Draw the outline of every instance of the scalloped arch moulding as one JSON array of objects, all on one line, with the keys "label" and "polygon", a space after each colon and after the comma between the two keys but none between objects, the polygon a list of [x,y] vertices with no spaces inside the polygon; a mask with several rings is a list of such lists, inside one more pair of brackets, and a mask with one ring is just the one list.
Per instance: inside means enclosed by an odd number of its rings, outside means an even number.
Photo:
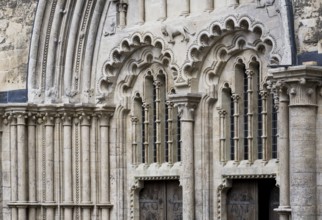
[{"label": "scalloped arch moulding", "polygon": [[[239,16],[228,16],[225,18],[217,21],[213,21],[206,29],[199,31],[192,43],[186,47],[186,60],[180,67],[176,62],[178,56],[182,55],[182,53],[178,54],[173,45],[168,44],[164,39],[149,32],[143,34],[136,32],[125,38],[118,43],[118,46],[112,49],[107,59],[101,68],[96,86],[96,99],[98,103],[103,103],[111,99],[107,97],[119,86],[116,85],[119,75],[122,71],[126,71],[130,76],[133,73],[138,73],[141,69],[154,62],[163,65],[168,66],[174,78],[174,85],[178,91],[183,87],[183,91],[198,92],[201,84],[206,86],[212,88],[217,80],[209,80],[209,77],[219,77],[224,67],[230,59],[244,51],[249,50],[253,51],[254,56],[264,61],[263,65],[274,64],[278,64],[283,56],[278,49],[275,37],[271,35],[269,31],[265,29],[265,25],[246,15]],[[151,56],[150,51],[152,48],[159,49],[159,57]],[[135,53],[140,53],[141,58],[130,61]],[[212,59],[207,59],[210,55]]]}]

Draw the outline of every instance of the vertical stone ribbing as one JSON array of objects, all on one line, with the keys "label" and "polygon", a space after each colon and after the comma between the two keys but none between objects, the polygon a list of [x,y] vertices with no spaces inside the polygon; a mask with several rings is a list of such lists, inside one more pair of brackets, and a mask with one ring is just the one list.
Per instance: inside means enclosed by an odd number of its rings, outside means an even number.
[{"label": "vertical stone ribbing", "polygon": [[155,144],[156,148],[156,163],[161,164],[162,162],[162,158],[161,139],[161,114],[160,116],[161,110],[161,106],[160,102],[161,102],[160,92],[161,82],[159,81],[155,81],[154,83],[156,92],[155,107],[155,122],[154,122],[156,126],[156,140],[154,144]]},{"label": "vertical stone ribbing", "polygon": [[[17,138],[16,140],[17,134],[17,120],[15,117],[9,116],[11,118],[10,129],[10,147],[11,165],[10,163],[11,169],[10,174],[12,175],[10,176],[11,182],[11,202],[15,202],[18,200],[17,189],[18,182],[17,181],[17,174],[18,176],[17,169]],[[11,216],[12,220],[16,220],[18,217],[18,212],[16,208],[12,208],[11,211]]]},{"label": "vertical stone ribbing", "polygon": [[149,164],[153,161],[152,158],[149,157],[150,152],[149,151],[149,111],[150,105],[145,103],[143,104],[144,112],[145,116],[144,127],[145,132],[144,135],[145,136],[143,146],[144,144],[144,149],[145,155],[142,156],[144,156],[144,160],[145,164]]},{"label": "vertical stone ribbing", "polygon": [[268,95],[266,91],[262,91],[260,94],[260,97],[262,101],[262,111],[263,112],[258,112],[259,115],[261,113],[262,121],[262,136],[260,137],[262,141],[262,158],[264,162],[268,161],[270,159],[269,155],[269,151],[267,139],[268,136],[267,131],[268,126],[267,113],[268,112],[267,109],[268,109],[267,104],[267,95]]},{"label": "vertical stone ribbing", "polygon": [[[101,181],[100,186],[101,192],[100,190],[101,198],[101,203],[105,205],[110,203],[110,195],[109,188],[110,190],[109,179],[109,127],[109,117],[111,116],[103,114],[101,118],[100,119],[100,138],[101,144],[100,142],[101,150],[101,173],[100,171]],[[102,219],[108,220],[109,218],[109,211],[108,207],[104,206],[102,208]]]},{"label": "vertical stone ribbing", "polygon": [[[82,185],[81,183],[82,191],[82,204],[91,204],[91,191],[90,170],[90,119],[92,118],[85,113],[83,113],[81,117],[81,143],[82,155],[81,153],[82,161]],[[84,207],[82,211],[82,219],[86,220],[90,219],[91,213],[91,209],[88,207]]]},{"label": "vertical stone ribbing", "polygon": [[253,93],[253,78],[254,72],[250,70],[246,70],[248,89],[246,92],[247,92],[248,105],[247,108],[247,118],[248,134],[247,139],[248,145],[247,143],[248,149],[248,153],[247,151],[248,157],[248,159],[247,157],[249,163],[253,163],[254,159],[254,150],[253,141],[254,137],[253,132],[253,126],[254,128],[253,119],[254,113],[253,108],[254,104]]},{"label": "vertical stone ribbing", "polygon": [[234,161],[239,163],[240,157],[239,153],[240,155],[239,137],[239,99],[240,99],[239,95],[235,94],[233,94],[232,97],[234,105],[234,113],[233,117],[234,123],[234,138],[233,136],[234,142]]},{"label": "vertical stone ribbing", "polygon": [[[18,191],[18,200],[21,204],[27,201],[27,178],[26,173],[27,175],[26,167],[27,163],[26,150],[26,134],[25,130],[26,122],[25,115],[23,114],[18,114],[17,119],[17,156],[18,164],[17,162],[18,173],[17,171],[18,177]],[[26,207],[22,206],[18,208],[18,219],[22,220],[27,218],[27,216]]]},{"label": "vertical stone ribbing", "polygon": [[[54,117],[49,115],[46,116],[45,129],[45,151],[46,159],[45,163],[46,165],[45,172],[46,170],[45,178],[46,182],[45,195],[45,203],[54,203],[54,171]],[[55,207],[49,205],[46,209],[46,220],[53,220],[55,216]]]},{"label": "vertical stone ribbing", "polygon": [[225,163],[227,161],[226,144],[226,116],[227,112],[223,110],[222,110],[218,112],[220,113],[219,114],[220,120],[219,118],[220,128],[220,161],[221,163]]},{"label": "vertical stone ribbing", "polygon": [[173,126],[174,116],[174,112],[173,107],[174,107],[172,102],[167,102],[168,114],[168,147],[169,151],[168,152],[169,164],[173,164],[175,162],[175,158],[174,141]]},{"label": "vertical stone ribbing", "polygon": [[[63,168],[63,187],[64,191],[63,196],[63,200],[64,204],[72,204],[73,202],[73,187],[72,189],[73,183],[73,178],[71,178],[72,174],[72,119],[70,115],[65,114],[62,119],[63,119]],[[64,219],[72,219],[73,210],[72,207],[71,207],[66,206],[64,210]]]},{"label": "vertical stone ribbing", "polygon": [[132,127],[132,162],[130,162],[134,165],[137,165],[138,163],[138,156],[137,139],[137,127],[138,119],[135,117],[131,117]]},{"label": "vertical stone ribbing", "polygon": [[[37,189],[36,184],[36,172],[37,167],[36,162],[36,129],[35,116],[31,115],[30,115],[28,119],[28,174],[29,174],[28,178],[29,202],[31,203],[35,203],[37,199],[37,195],[36,190]],[[32,207],[30,207],[28,211],[28,219],[36,219],[36,208]]]}]

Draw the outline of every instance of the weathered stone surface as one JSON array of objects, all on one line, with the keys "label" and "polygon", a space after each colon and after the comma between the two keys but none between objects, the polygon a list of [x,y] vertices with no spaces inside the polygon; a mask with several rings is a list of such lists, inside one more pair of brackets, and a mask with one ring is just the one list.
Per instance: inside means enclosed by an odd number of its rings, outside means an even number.
[{"label": "weathered stone surface", "polygon": [[0,2],[0,78],[0,91],[22,89],[26,88],[26,81],[29,47],[31,39],[31,31],[33,23],[37,2],[36,0],[27,0],[23,1],[11,0]]}]

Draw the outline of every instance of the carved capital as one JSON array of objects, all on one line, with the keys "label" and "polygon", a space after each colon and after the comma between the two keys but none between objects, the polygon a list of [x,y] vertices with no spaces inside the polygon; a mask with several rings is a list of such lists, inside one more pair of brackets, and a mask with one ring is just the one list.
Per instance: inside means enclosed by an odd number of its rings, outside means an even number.
[{"label": "carved capital", "polygon": [[121,12],[127,13],[125,12],[127,12],[128,4],[123,2],[124,3],[118,3],[117,8],[118,6],[118,11]]},{"label": "carved capital", "polygon": [[156,88],[160,88],[162,85],[161,81],[157,80],[155,80],[153,84]]},{"label": "carved capital", "polygon": [[306,80],[302,81],[289,83],[289,88],[290,102],[290,106],[298,106],[307,105],[316,106],[317,102],[317,87],[318,83],[316,82],[306,82]]},{"label": "carved capital", "polygon": [[225,118],[227,114],[227,111],[225,110],[219,110],[219,113],[218,111],[220,118]]},{"label": "carved capital", "polygon": [[272,74],[270,86],[273,91],[278,92],[279,101],[281,102],[284,94],[282,90],[287,91],[290,102],[290,106],[317,106],[317,87],[321,86],[322,80],[322,68],[314,66],[293,66],[295,67],[273,69],[269,71]]},{"label": "carved capital", "polygon": [[63,126],[71,126],[72,122],[72,114],[66,113],[66,112],[62,114],[61,119],[63,123]]},{"label": "carved capital", "polygon": [[253,74],[254,76],[254,71],[249,69],[247,70],[245,71],[247,72],[245,72],[248,78],[252,78]]},{"label": "carved capital", "polygon": [[181,121],[187,120],[192,121],[194,120],[194,112],[195,110],[198,106],[201,96],[198,94],[189,94],[185,96],[175,95],[173,95],[169,96],[170,100],[174,103],[174,106],[178,107],[178,112],[179,116],[181,119]]},{"label": "carved capital", "polygon": [[235,103],[238,102],[239,98],[240,100],[240,96],[237,94],[232,94],[231,98],[233,99],[233,103],[234,101]]},{"label": "carved capital", "polygon": [[131,120],[132,124],[137,124],[139,120],[138,119],[137,117],[133,116],[131,116]]}]

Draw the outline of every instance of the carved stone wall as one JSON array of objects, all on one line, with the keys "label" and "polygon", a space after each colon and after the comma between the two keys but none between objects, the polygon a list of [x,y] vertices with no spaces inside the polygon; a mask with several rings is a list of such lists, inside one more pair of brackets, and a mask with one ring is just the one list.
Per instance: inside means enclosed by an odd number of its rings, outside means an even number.
[{"label": "carved stone wall", "polygon": [[[15,82],[8,74],[17,73],[20,77],[16,87],[24,89],[22,78],[27,79],[28,103],[8,103],[0,106],[1,162],[0,219],[89,220],[137,220],[142,218],[143,199],[149,198],[143,184],[150,181],[157,184],[173,181],[183,194],[169,201],[169,205],[182,203],[182,213],[175,216],[184,220],[205,219],[227,219],[227,210],[233,209],[235,202],[252,203],[250,199],[241,202],[240,196],[228,195],[234,181],[241,184],[230,192],[242,192],[244,182],[256,183],[270,179],[270,184],[280,186],[278,212],[282,219],[307,217],[309,211],[313,220],[321,215],[321,158],[315,157],[322,148],[319,133],[321,118],[320,69],[301,67],[275,70],[286,74],[279,75],[269,71],[270,66],[291,64],[292,52],[287,11],[290,6],[286,0],[69,0],[9,1],[0,2],[0,78]],[[319,22],[317,1],[294,1],[296,29],[302,34],[298,36],[299,51],[312,51],[316,45],[316,27]],[[260,195],[254,189],[251,193],[254,199]],[[28,66],[26,59],[30,42]],[[304,77],[301,71],[309,70]]]}]

